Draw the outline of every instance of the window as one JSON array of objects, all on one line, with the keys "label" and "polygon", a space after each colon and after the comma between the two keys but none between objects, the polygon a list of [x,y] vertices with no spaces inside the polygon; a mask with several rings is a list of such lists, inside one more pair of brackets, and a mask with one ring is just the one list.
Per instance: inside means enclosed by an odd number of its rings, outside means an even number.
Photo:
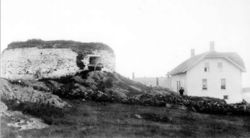
[{"label": "window", "polygon": [[204,72],[209,72],[209,63],[207,62],[205,63]]},{"label": "window", "polygon": [[221,71],[222,71],[223,65],[223,63],[222,62],[218,62],[217,65],[218,69]]},{"label": "window", "polygon": [[224,100],[228,100],[228,95],[224,95],[223,98]]},{"label": "window", "polygon": [[202,79],[202,90],[207,90],[207,79]]},{"label": "window", "polygon": [[177,92],[179,90],[181,86],[180,81],[177,81]]},{"label": "window", "polygon": [[89,59],[89,64],[95,65],[95,64],[99,63],[101,58],[98,56],[91,56]]},{"label": "window", "polygon": [[226,88],[226,79],[221,79],[221,89],[225,90]]}]

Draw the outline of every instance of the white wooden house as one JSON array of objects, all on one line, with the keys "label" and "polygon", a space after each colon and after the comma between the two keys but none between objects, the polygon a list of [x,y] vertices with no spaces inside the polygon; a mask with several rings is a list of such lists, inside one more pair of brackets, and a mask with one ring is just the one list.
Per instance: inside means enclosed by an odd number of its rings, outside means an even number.
[{"label": "white wooden house", "polygon": [[199,96],[205,96],[219,98],[224,99],[228,102],[232,103],[233,102],[238,102],[242,100],[242,85],[241,81],[242,73],[246,71],[244,63],[241,57],[237,53],[229,52],[219,52],[215,51],[213,42],[210,42],[210,51],[197,55],[196,56],[194,50],[191,50],[191,57],[179,65],[171,71],[168,75],[169,82],[169,87],[174,91],[178,92],[181,87],[183,87],[186,95]]}]

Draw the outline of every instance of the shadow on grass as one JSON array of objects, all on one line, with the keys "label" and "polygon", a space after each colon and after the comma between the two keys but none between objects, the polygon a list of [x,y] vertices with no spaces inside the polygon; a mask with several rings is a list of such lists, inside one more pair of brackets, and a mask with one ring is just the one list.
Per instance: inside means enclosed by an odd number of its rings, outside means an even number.
[{"label": "shadow on grass", "polygon": [[173,120],[172,119],[166,116],[158,115],[160,114],[150,113],[145,113],[141,114],[141,115],[143,119],[157,122],[162,122],[167,123],[165,122],[169,123]]}]

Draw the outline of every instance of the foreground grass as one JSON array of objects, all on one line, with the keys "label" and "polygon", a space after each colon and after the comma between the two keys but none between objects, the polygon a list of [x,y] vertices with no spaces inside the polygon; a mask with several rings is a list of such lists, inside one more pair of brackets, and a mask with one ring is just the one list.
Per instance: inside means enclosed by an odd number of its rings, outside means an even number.
[{"label": "foreground grass", "polygon": [[250,137],[250,117],[242,116],[224,116],[201,114],[179,109],[161,107],[157,107],[133,105],[128,105],[112,103],[83,102],[74,100],[76,101],[69,101],[75,108],[63,112],[65,113],[57,112],[54,113],[58,115],[52,115],[53,111],[51,110],[52,113],[42,114],[37,113],[32,115],[38,116],[43,119],[46,123],[50,124],[51,127],[40,130],[28,130],[19,132],[7,127],[5,124],[2,124],[2,128],[1,132],[3,137],[15,137],[18,135],[26,138],[45,137],[57,138],[66,137],[72,137],[76,138],[85,137],[221,137]]}]

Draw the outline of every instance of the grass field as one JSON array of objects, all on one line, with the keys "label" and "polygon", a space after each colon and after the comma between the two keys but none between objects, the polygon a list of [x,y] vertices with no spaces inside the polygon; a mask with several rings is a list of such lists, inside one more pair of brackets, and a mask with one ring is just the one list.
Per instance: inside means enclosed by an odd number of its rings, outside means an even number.
[{"label": "grass field", "polygon": [[250,117],[242,116],[225,116],[202,114],[192,112],[175,108],[157,107],[133,105],[129,105],[113,103],[84,102],[75,100],[73,101],[68,101],[76,108],[65,111],[61,115],[59,111],[54,113],[52,110],[48,114],[44,114],[39,117],[46,121],[45,122],[50,124],[49,128],[38,130],[34,130],[16,131],[15,129],[7,127],[4,121],[1,123],[2,127],[1,132],[3,137],[15,137],[20,136],[24,138],[49,137],[51,138],[72,137],[76,138],[89,137],[143,137],[216,137],[220,138],[237,137],[250,137]]}]

